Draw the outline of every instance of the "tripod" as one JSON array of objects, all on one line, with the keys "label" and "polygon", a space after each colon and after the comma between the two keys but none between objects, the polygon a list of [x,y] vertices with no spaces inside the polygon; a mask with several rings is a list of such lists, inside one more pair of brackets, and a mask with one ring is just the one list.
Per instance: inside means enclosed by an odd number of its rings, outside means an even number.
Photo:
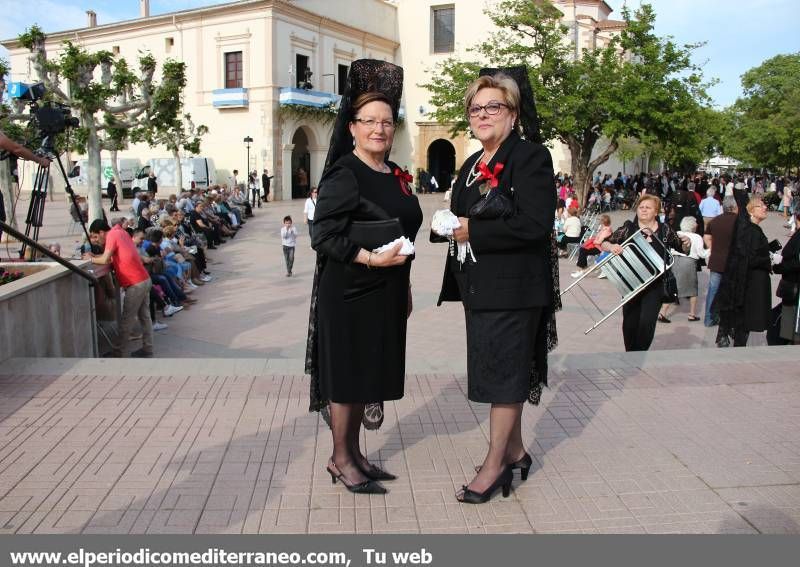
[{"label": "tripod", "polygon": [[[43,224],[44,209],[49,185],[49,178],[48,169],[39,165],[35,174],[34,183],[26,219],[25,236],[38,243],[40,229]],[[55,150],[49,136],[44,139],[39,152],[43,155],[53,155],[58,166],[65,183],[65,189],[70,197],[72,205],[80,222],[87,241],[89,241],[89,235],[85,223],[82,218],[75,194],[71,186],[59,155]],[[19,254],[20,259],[24,260],[28,244],[23,241]]]}]

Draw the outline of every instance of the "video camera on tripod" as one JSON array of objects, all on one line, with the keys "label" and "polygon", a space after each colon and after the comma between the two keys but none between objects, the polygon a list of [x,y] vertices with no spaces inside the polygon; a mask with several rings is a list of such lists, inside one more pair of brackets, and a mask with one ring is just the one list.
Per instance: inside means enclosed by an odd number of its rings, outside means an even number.
[{"label": "video camera on tripod", "polygon": [[[50,100],[41,101],[46,94],[46,89],[43,83],[28,84],[19,82],[10,83],[8,91],[11,98],[29,103],[31,119],[30,123],[37,131],[42,142],[36,153],[55,160],[58,164],[65,183],[65,189],[69,195],[74,209],[79,212],[77,200],[55,146],[55,138],[69,129],[80,126],[78,118],[72,116],[71,109],[66,105]],[[26,221],[25,236],[37,241],[42,223],[49,180],[48,170],[40,165],[37,169]],[[27,245],[24,241],[20,250],[20,258],[24,259]],[[83,231],[88,241],[89,237],[85,222],[80,218]]]},{"label": "video camera on tripod", "polygon": [[53,138],[71,128],[79,126],[79,121],[77,117],[73,117],[71,110],[67,105],[53,101],[38,102],[46,95],[46,89],[43,83],[28,84],[19,82],[10,83],[8,91],[10,96],[20,101],[25,101],[29,103],[31,116],[31,123],[38,131],[43,141],[40,150],[54,152]]}]

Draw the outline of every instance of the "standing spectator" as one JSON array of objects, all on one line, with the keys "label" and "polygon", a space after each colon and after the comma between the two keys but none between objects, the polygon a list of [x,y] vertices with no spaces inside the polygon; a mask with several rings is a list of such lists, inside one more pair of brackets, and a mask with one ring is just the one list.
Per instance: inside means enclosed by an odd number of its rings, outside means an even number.
[{"label": "standing spectator", "polygon": [[269,201],[269,197],[271,181],[273,177],[268,175],[268,169],[264,168],[261,178],[262,182],[262,186],[264,195],[263,196],[263,200],[265,203]]},{"label": "standing spectator", "polygon": [[258,185],[256,172],[254,171],[248,175],[248,189],[250,193],[252,202],[252,207],[261,207],[261,202],[260,191]]},{"label": "standing spectator", "polygon": [[232,173],[232,187],[238,188],[239,187],[238,180],[238,170],[234,169]]},{"label": "standing spectator", "polygon": [[156,176],[155,172],[151,170],[148,178],[147,187],[148,192],[154,197],[157,193],[158,185]]},{"label": "standing spectator", "polygon": [[439,185],[434,175],[432,174],[431,173],[429,181],[430,187],[430,192],[437,192],[439,189]]},{"label": "standing spectator", "polygon": [[313,238],[313,229],[314,215],[316,208],[318,191],[316,187],[314,187],[305,202],[304,210],[304,214],[308,228],[309,238]]},{"label": "standing spectator", "polygon": [[108,181],[107,190],[107,195],[111,202],[110,211],[113,212],[119,212],[118,203],[118,195],[117,188],[113,179]]},{"label": "standing spectator", "polygon": [[732,338],[734,347],[746,346],[750,332],[763,332],[768,328],[771,311],[771,259],[768,240],[759,225],[768,215],[767,206],[758,195],[752,197],[746,207],[749,218],[739,217],[735,225],[734,237],[726,266],[713,307],[719,314],[720,319],[716,342],[718,347],[728,347]]},{"label": "standing spectator", "polygon": [[[95,219],[89,229],[93,244],[103,247],[103,253],[97,256],[89,254],[83,257],[94,264],[104,265],[111,263],[120,285],[125,292],[117,346],[113,346],[113,355],[125,358],[129,356],[140,357],[153,357],[153,331],[149,305],[150,290],[152,285],[150,276],[144,267],[138,251],[130,235],[123,229],[121,224],[116,224],[112,230],[104,219]],[[130,353],[130,338],[133,325],[137,320],[140,324],[142,332],[142,348]]]},{"label": "standing spectator", "polygon": [[[797,321],[798,299],[800,292],[800,232],[796,230],[782,250],[782,256],[778,254],[773,254],[773,271],[782,276],[776,294],[781,300],[779,307],[781,314],[781,323],[775,331],[778,336],[776,341],[769,344],[800,344],[800,335],[795,326]],[[800,215],[800,208],[795,207],[793,215],[796,223]]]},{"label": "standing spectator", "polygon": [[712,312],[711,307],[720,285],[722,275],[725,271],[729,252],[733,238],[735,224],[738,213],[738,208],[734,196],[724,198],[722,207],[723,213],[710,221],[703,238],[706,246],[710,250],[708,262],[709,274],[709,280],[705,307],[704,326],[709,327],[718,324],[718,319]]},{"label": "standing spectator", "polygon": [[297,232],[296,229],[293,225],[291,216],[286,215],[283,220],[283,226],[281,229],[281,236],[283,252],[287,270],[286,277],[291,277],[293,266],[295,253]]},{"label": "standing spectator", "polygon": [[710,221],[714,218],[722,214],[722,208],[719,202],[715,197],[716,191],[715,187],[711,187],[706,190],[706,198],[701,201],[700,206],[700,212],[704,221],[704,227],[707,228]]},{"label": "standing spectator", "polygon": [[[691,244],[687,255],[673,250],[674,263],[672,271],[675,276],[678,292],[678,298],[689,298],[689,308],[688,321],[693,322],[701,320],[696,314],[698,290],[698,260],[708,258],[709,250],[704,248],[703,238],[696,232],[698,225],[697,219],[692,216],[685,216],[680,222],[678,236],[688,238]],[[665,302],[661,309],[658,320],[663,323],[671,323],[668,318],[671,304]]]}]

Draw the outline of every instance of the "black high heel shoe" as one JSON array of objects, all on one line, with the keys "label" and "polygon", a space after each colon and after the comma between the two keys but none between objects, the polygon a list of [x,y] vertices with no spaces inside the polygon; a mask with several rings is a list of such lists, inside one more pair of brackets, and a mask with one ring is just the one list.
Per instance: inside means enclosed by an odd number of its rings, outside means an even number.
[{"label": "black high heel shoe", "polygon": [[342,483],[349,492],[357,494],[386,494],[387,490],[381,485],[379,483],[372,479],[356,484],[351,483],[345,478],[343,473],[339,471],[338,474],[330,467],[332,466],[338,470],[335,464],[326,466],[326,470],[330,475],[332,480],[332,484],[336,483],[337,479]]},{"label": "black high heel shoe", "polygon": [[372,480],[379,481],[392,481],[397,479],[398,477],[368,462],[369,466],[368,470],[359,466],[359,468],[363,474]]},{"label": "black high heel shoe", "polygon": [[498,488],[502,488],[502,493],[503,497],[509,497],[513,477],[513,473],[511,467],[507,466],[490,487],[481,493],[471,490],[466,485],[462,486],[462,491],[461,498],[456,499],[463,503],[478,504],[487,503]]},{"label": "black high heel shoe", "polygon": [[[519,469],[521,474],[521,480],[525,481],[527,479],[529,471],[532,465],[532,458],[526,451],[524,456],[520,459],[508,465],[512,470]],[[479,472],[482,466],[476,466],[474,471]]]}]

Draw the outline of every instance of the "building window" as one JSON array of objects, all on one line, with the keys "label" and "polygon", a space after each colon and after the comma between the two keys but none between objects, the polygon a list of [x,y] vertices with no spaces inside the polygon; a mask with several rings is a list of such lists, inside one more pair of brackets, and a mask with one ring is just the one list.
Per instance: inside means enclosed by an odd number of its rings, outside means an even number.
[{"label": "building window", "polygon": [[243,84],[243,60],[241,51],[225,53],[225,88],[242,88]]},{"label": "building window", "polygon": [[120,47],[118,46],[112,46],[112,51],[113,55],[119,55],[120,53]]},{"label": "building window", "polygon": [[338,65],[337,90],[337,94],[342,95],[344,94],[344,92],[347,80],[347,76],[349,71],[349,66],[341,64]]},{"label": "building window", "polygon": [[443,7],[433,7],[431,13],[433,48],[433,53],[448,53],[454,51],[454,20],[455,10],[454,6],[447,6]]},{"label": "building window", "polygon": [[166,38],[165,39],[165,51],[169,53],[174,45],[174,38],[172,37],[168,37]]},{"label": "building window", "polygon": [[296,54],[295,69],[296,77],[295,75],[296,88],[304,88],[306,84],[306,72],[309,67],[308,65],[309,57],[305,55],[300,54]]}]

